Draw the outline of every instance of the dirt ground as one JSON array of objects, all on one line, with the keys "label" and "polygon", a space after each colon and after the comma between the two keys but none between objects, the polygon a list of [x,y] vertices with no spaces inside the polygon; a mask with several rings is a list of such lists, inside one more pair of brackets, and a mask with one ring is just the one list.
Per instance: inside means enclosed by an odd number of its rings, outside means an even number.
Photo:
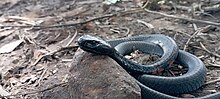
[{"label": "dirt ground", "polygon": [[[51,86],[58,85],[67,81],[68,77],[68,71],[70,67],[71,60],[77,48],[77,38],[84,34],[96,35],[107,39],[131,36],[134,35],[159,33],[167,35],[173,38],[177,43],[179,47],[195,55],[200,58],[208,69],[207,76],[207,82],[203,87],[195,91],[179,96],[186,97],[196,97],[218,92],[220,89],[220,37],[220,24],[214,24],[220,22],[220,2],[217,0],[201,0],[200,2],[196,0],[142,0],[120,0],[116,3],[107,4],[102,0],[1,0],[0,5],[0,66],[1,78],[0,95],[14,98],[37,99],[44,96],[40,92],[52,90]],[[141,6],[154,11],[158,13],[141,10]],[[188,20],[192,18],[199,20],[203,21]],[[175,17],[169,16],[174,15]]]}]

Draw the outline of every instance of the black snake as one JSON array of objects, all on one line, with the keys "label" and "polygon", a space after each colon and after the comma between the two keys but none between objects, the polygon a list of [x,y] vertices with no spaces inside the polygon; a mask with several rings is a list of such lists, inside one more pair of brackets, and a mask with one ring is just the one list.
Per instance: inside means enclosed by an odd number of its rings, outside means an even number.
[{"label": "black snake", "polygon": [[[152,99],[174,99],[179,98],[169,95],[172,94],[179,94],[189,92],[197,89],[203,85],[205,81],[206,75],[206,69],[202,61],[195,56],[187,52],[178,49],[178,47],[172,38],[161,34],[153,34],[151,35],[143,35],[130,37],[122,38],[111,40],[106,41],[97,37],[86,35],[83,36],[78,39],[78,43],[80,48],[88,52],[100,55],[107,55],[113,59],[128,72],[132,75],[135,75],[137,82],[141,88],[141,94],[143,99],[151,98]],[[124,55],[132,52],[134,48],[135,48],[145,53],[151,53],[161,56],[160,60],[152,64],[144,65],[138,64],[125,58]],[[160,68],[168,68],[166,67],[174,61],[178,63],[183,66],[188,68],[188,71],[184,74],[180,76],[172,77],[166,77],[160,76],[150,75],[148,74]],[[202,97],[198,97],[198,99],[220,99],[220,92]]]}]

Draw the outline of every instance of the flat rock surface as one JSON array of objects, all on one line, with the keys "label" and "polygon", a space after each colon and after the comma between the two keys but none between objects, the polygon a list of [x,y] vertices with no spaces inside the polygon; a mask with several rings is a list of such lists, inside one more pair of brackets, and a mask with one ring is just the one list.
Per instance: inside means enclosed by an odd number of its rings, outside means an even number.
[{"label": "flat rock surface", "polygon": [[113,60],[107,56],[103,56],[95,55],[85,52],[81,50],[78,50],[75,55],[73,59],[73,63],[72,63],[70,71],[72,75],[71,75],[69,83],[69,87],[70,97],[73,99],[139,99],[141,98],[139,85],[137,85],[134,78],[132,77],[121,67]]}]

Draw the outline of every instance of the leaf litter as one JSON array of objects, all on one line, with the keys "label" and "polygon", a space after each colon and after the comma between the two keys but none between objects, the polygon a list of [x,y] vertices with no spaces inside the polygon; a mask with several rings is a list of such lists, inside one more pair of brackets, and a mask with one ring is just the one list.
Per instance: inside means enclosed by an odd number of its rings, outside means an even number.
[{"label": "leaf litter", "polygon": [[[192,24],[196,21],[189,20],[187,21],[174,19],[165,14],[159,15],[141,11],[136,13],[129,11],[130,14],[119,16],[114,15],[106,17],[99,17],[103,15],[107,15],[136,8],[143,5],[149,9],[179,16],[191,17],[203,20],[211,20],[211,24],[217,20],[210,16],[214,16],[218,19],[220,15],[213,9],[214,13],[201,12],[201,14],[195,14],[192,10],[188,13],[185,9],[181,9],[179,5],[183,5],[190,8],[192,3],[199,5],[199,2],[187,0],[175,2],[177,6],[170,6],[171,0],[163,1],[145,2],[141,0],[129,1],[131,0],[112,0],[110,4],[104,4],[102,0],[67,1],[55,0],[54,2],[42,0],[35,1],[31,0],[4,0],[0,4],[4,9],[0,9],[0,20],[0,26],[9,26],[7,27],[0,27],[0,34],[0,66],[2,73],[1,90],[4,96],[18,94],[25,94],[21,95],[10,96],[10,98],[23,98],[38,97],[43,98],[43,96],[35,94],[43,92],[48,85],[59,85],[60,82],[65,82],[68,77],[69,77],[67,72],[70,66],[71,61],[62,61],[65,60],[71,60],[77,47],[76,42],[78,37],[84,34],[89,34],[101,36],[108,39],[143,34],[149,34],[157,32],[167,35],[175,39],[181,50],[185,46],[186,42],[195,32],[195,27],[200,28],[205,27],[205,24],[198,23]],[[214,26],[214,28],[209,29],[200,33],[192,38],[185,49],[189,52],[201,58],[208,68],[208,72],[207,81],[211,81],[219,78],[220,74],[218,65],[220,60],[218,56],[220,54],[219,49],[219,27]],[[210,85],[209,84],[199,90],[183,96],[181,97],[187,97],[200,96],[214,92],[219,91],[219,81],[216,81]],[[157,61],[160,57],[153,55],[148,55],[146,56],[139,52],[128,57],[145,57],[135,60],[139,63],[148,64]],[[56,27],[32,30],[33,25],[40,25],[44,26],[53,25],[60,25]],[[214,9],[216,4],[218,3],[202,1],[205,7],[210,7]],[[82,22],[94,18],[94,19],[84,23],[82,23],[67,27],[62,24]],[[177,75],[181,75],[181,70],[185,70],[180,66],[175,66],[178,67],[170,70],[176,70]],[[16,35],[28,37],[28,40],[18,40]],[[26,28],[18,27],[22,25],[29,25]],[[34,66],[32,63],[39,59]],[[206,64],[212,64],[211,68]],[[195,13],[200,10],[195,9]],[[76,36],[73,35],[77,32],[78,32]],[[17,27],[13,27],[16,25],[20,25]],[[20,32],[17,34],[13,32]],[[41,58],[40,56],[45,56]]]}]

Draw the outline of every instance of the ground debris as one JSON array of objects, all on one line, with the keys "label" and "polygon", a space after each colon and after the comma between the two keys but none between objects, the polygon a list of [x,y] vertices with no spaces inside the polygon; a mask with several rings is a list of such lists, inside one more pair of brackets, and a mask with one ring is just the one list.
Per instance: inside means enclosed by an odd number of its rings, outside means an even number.
[{"label": "ground debris", "polygon": [[[204,88],[188,94],[198,97],[199,96],[209,94],[214,92],[207,92],[207,90],[212,90],[219,91],[218,85],[220,73],[220,61],[219,57],[220,53],[220,47],[219,21],[220,17],[219,8],[219,1],[215,0],[205,0],[201,1],[183,0],[173,2],[172,0],[158,0],[154,1],[134,0],[111,0],[115,1],[109,5],[103,3],[103,0],[36,0],[1,0],[0,5],[0,55],[1,85],[0,92],[2,96],[8,96],[11,98],[21,99],[28,98],[39,98],[48,99],[53,91],[47,91],[50,90],[56,90],[54,96],[60,97],[58,93],[68,96],[67,91],[62,83],[68,81],[70,65],[73,56],[78,47],[77,40],[81,35],[87,34],[96,35],[109,39],[144,34],[160,33],[172,37],[177,42],[180,49],[183,49],[186,44],[187,46],[185,50],[199,57],[204,62],[208,69],[207,83]],[[159,57],[154,55],[150,55],[137,52],[125,57],[130,57],[132,61],[143,64],[149,64],[158,61]],[[170,71],[163,70],[166,72],[161,74],[165,76],[175,76],[182,75],[187,69],[175,64],[171,64]],[[142,10],[144,6],[151,9]],[[202,29],[203,31],[197,32],[195,31]],[[45,95],[46,91],[50,94]],[[190,43],[186,43],[188,39]],[[50,88],[47,86],[53,86]]]}]

